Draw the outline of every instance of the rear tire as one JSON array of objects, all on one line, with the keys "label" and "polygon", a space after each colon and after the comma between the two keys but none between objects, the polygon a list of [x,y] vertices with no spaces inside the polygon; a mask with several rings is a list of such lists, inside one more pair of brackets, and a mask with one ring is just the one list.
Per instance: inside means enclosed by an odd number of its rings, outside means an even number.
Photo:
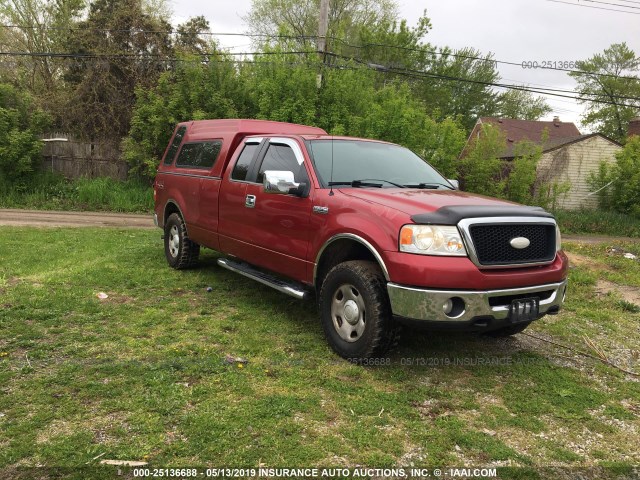
[{"label": "rear tire", "polygon": [[169,266],[175,269],[184,269],[193,267],[197,262],[200,250],[200,245],[191,241],[188,237],[186,226],[181,216],[177,213],[173,213],[168,217],[164,227],[164,237],[165,255]]},{"label": "rear tire", "polygon": [[347,261],[332,268],[323,281],[319,296],[319,307],[323,329],[329,345],[339,355],[351,361],[357,362],[381,356],[395,346],[399,337],[400,327],[393,319],[386,287],[386,282],[379,268],[375,263],[367,261]]},{"label": "rear tire", "polygon": [[486,335],[495,338],[501,338],[511,336],[520,333],[526,329],[532,322],[523,323],[506,327],[501,328],[493,331],[487,332]]}]

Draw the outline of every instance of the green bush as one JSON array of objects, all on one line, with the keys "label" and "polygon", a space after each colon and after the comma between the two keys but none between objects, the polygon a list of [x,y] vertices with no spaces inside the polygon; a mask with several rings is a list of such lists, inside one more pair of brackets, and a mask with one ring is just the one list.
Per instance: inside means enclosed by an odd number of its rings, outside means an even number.
[{"label": "green bush", "polygon": [[209,118],[230,118],[247,117],[251,112],[243,105],[246,97],[244,83],[232,63],[220,61],[221,57],[216,55],[209,58],[210,62],[206,65],[193,62],[194,58],[187,58],[185,62],[179,64],[176,69],[161,75],[155,88],[151,89],[137,88],[136,93],[136,103],[133,110],[129,135],[122,141],[123,157],[131,167],[130,173],[143,178],[153,178],[162,155],[177,123],[185,121]]},{"label": "green bush", "polygon": [[99,178],[93,179],[83,178],[72,181],[65,179],[62,175],[49,172],[38,172],[27,179],[11,182],[0,180],[0,207],[7,208],[27,208],[53,210],[98,210],[122,212],[151,212],[153,207],[152,190],[147,184],[134,179],[123,182],[107,178]]},{"label": "green bush", "polygon": [[498,197],[504,197],[506,183],[504,163],[499,158],[505,149],[506,143],[505,135],[501,130],[490,125],[483,125],[479,137],[473,139],[469,151],[460,161],[459,168],[463,190]]},{"label": "green bush", "polygon": [[[501,159],[507,147],[506,137],[500,129],[490,125],[483,125],[479,136],[472,140],[465,155],[459,162],[458,166],[463,188],[468,191],[492,196],[523,204],[535,205],[554,209],[559,198],[570,189],[568,182],[544,182],[538,180],[537,166],[544,152],[540,144],[526,140],[515,143],[513,150],[514,159],[508,160]],[[541,143],[545,141],[546,135],[544,133]]]},{"label": "green bush", "polygon": [[331,134],[373,138],[401,144],[413,150],[431,163],[449,178],[456,178],[456,159],[467,137],[458,122],[448,117],[439,123],[428,116],[423,102],[415,96],[407,84],[391,81],[379,87],[375,72],[349,69],[329,69],[325,70],[322,88],[317,87],[317,68],[311,68],[309,63],[292,64],[291,59],[273,52],[266,60],[236,68],[225,62],[212,61],[209,65],[185,63],[162,75],[155,89],[138,91],[129,135],[123,142],[124,157],[132,167],[132,172],[146,178],[152,178],[177,122],[209,118],[257,118],[319,126]]},{"label": "green bush", "polygon": [[602,162],[597,173],[590,176],[589,181],[591,187],[598,191],[600,207],[640,217],[640,136],[634,136],[629,139],[623,149],[616,153],[616,162],[612,165]]},{"label": "green bush", "polygon": [[529,204],[534,203],[534,196],[533,187],[536,180],[536,167],[542,155],[542,147],[530,141],[517,142],[514,147],[515,159],[511,162],[510,171],[506,183],[506,199],[523,204]]},{"label": "green bush", "polygon": [[19,91],[11,85],[0,83],[0,177],[5,182],[11,182],[32,175],[41,160],[42,142],[38,139],[48,124],[48,117],[43,113],[34,107],[30,96]]}]

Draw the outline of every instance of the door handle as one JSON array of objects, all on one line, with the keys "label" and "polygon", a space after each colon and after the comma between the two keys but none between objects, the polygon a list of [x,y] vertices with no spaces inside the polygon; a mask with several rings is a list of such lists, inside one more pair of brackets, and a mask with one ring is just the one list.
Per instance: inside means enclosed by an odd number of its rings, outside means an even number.
[{"label": "door handle", "polygon": [[250,208],[254,208],[255,206],[256,200],[256,196],[254,195],[247,195],[245,201],[245,207]]}]

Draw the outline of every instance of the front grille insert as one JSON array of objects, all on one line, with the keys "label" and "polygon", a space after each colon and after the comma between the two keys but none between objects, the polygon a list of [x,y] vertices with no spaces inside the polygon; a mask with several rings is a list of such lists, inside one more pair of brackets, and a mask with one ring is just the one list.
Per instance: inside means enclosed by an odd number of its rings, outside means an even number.
[{"label": "front grille insert", "polygon": [[[469,233],[475,249],[479,264],[488,266],[525,264],[550,262],[555,258],[556,250],[555,225],[545,223],[537,224],[533,223],[519,224],[515,223],[505,224],[484,224],[480,223],[469,225]],[[528,247],[521,249],[514,248],[510,243],[513,238],[526,237],[530,242]]]}]

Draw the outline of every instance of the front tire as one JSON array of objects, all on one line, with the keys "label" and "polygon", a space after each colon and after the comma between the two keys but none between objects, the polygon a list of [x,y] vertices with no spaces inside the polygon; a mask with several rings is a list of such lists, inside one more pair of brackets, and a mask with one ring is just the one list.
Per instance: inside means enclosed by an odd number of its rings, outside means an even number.
[{"label": "front tire", "polygon": [[184,269],[193,267],[197,262],[200,250],[200,245],[190,240],[188,236],[186,226],[181,216],[177,213],[173,213],[168,217],[164,227],[164,238],[165,254],[168,264],[175,269]]},{"label": "front tire", "polygon": [[396,344],[399,334],[399,327],[393,319],[384,277],[377,264],[367,261],[350,261],[339,264],[331,269],[323,281],[319,296],[319,303],[322,326],[329,345],[339,355],[351,361],[360,361],[381,356]]}]

